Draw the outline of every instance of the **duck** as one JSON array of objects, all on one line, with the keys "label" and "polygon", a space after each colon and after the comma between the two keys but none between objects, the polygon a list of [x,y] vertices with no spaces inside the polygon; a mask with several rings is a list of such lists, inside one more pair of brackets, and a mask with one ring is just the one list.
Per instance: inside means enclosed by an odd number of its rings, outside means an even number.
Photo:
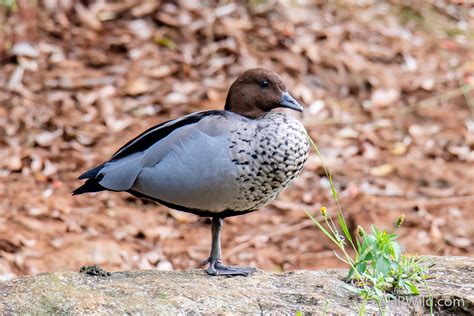
[{"label": "duck", "polygon": [[114,153],[110,159],[80,175],[78,179],[87,181],[71,193],[75,195],[102,191],[127,192],[139,198],[152,200],[173,209],[211,218],[211,249],[209,257],[202,263],[207,266],[206,273],[211,276],[248,276],[256,269],[223,265],[220,239],[224,218],[243,215],[257,210],[270,203],[300,174],[308,157],[309,145],[305,128],[296,117],[279,109],[289,109],[302,113],[303,107],[288,91],[281,77],[275,72],[260,67],[244,71],[230,86],[223,110],[209,110],[197,112],[153,126],[129,141]]}]

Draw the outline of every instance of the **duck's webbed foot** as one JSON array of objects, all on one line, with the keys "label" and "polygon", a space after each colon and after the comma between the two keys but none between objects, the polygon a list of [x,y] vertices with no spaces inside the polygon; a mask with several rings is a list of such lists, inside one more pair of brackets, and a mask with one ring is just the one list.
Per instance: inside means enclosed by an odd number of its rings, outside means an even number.
[{"label": "duck's webbed foot", "polygon": [[203,264],[210,264],[206,271],[208,275],[217,276],[248,276],[254,272],[255,272],[255,268],[249,268],[239,267],[227,266],[223,264],[220,259],[210,257],[204,261],[203,260]]}]

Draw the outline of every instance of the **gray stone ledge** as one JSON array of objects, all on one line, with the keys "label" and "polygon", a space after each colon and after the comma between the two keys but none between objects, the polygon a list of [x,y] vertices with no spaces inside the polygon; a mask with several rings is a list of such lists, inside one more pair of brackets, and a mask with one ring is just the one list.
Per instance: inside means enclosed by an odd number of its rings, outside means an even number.
[{"label": "gray stone ledge", "polygon": [[[76,315],[90,314],[111,315],[122,314],[141,315],[176,314],[294,314],[298,311],[314,314],[353,314],[358,312],[360,300],[343,287],[346,270],[295,271],[282,274],[275,274],[259,271],[250,277],[210,277],[200,270],[181,272],[145,271],[116,272],[107,277],[91,276],[75,272],[65,272],[47,273],[12,280],[0,284],[0,314],[6,315],[41,314],[59,314]],[[428,281],[429,290],[435,302],[440,303],[435,310],[444,314],[474,314],[474,259],[465,257],[430,257],[435,264],[431,270],[433,278]],[[394,304],[390,311],[397,314],[417,314],[429,311],[422,304],[428,296],[425,290],[421,296],[407,298]],[[371,302],[366,309],[368,313],[378,313],[378,308]]]}]

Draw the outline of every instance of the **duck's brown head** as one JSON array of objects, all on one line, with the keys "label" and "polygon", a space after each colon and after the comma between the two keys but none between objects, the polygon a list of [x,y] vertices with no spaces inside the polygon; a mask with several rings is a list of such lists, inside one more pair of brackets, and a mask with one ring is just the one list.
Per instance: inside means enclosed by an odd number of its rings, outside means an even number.
[{"label": "duck's brown head", "polygon": [[246,71],[237,78],[232,84],[229,90],[226,101],[225,109],[250,118],[256,118],[276,108],[287,108],[302,112],[303,108],[288,92],[280,76],[274,72],[260,68],[254,68]]}]

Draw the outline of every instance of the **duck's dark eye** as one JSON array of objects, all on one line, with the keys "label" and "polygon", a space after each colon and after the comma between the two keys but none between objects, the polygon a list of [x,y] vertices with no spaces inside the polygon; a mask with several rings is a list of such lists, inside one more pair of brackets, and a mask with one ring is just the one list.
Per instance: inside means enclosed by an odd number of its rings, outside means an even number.
[{"label": "duck's dark eye", "polygon": [[269,87],[270,85],[270,84],[267,80],[263,80],[259,82],[260,87],[263,89],[265,89]]}]

